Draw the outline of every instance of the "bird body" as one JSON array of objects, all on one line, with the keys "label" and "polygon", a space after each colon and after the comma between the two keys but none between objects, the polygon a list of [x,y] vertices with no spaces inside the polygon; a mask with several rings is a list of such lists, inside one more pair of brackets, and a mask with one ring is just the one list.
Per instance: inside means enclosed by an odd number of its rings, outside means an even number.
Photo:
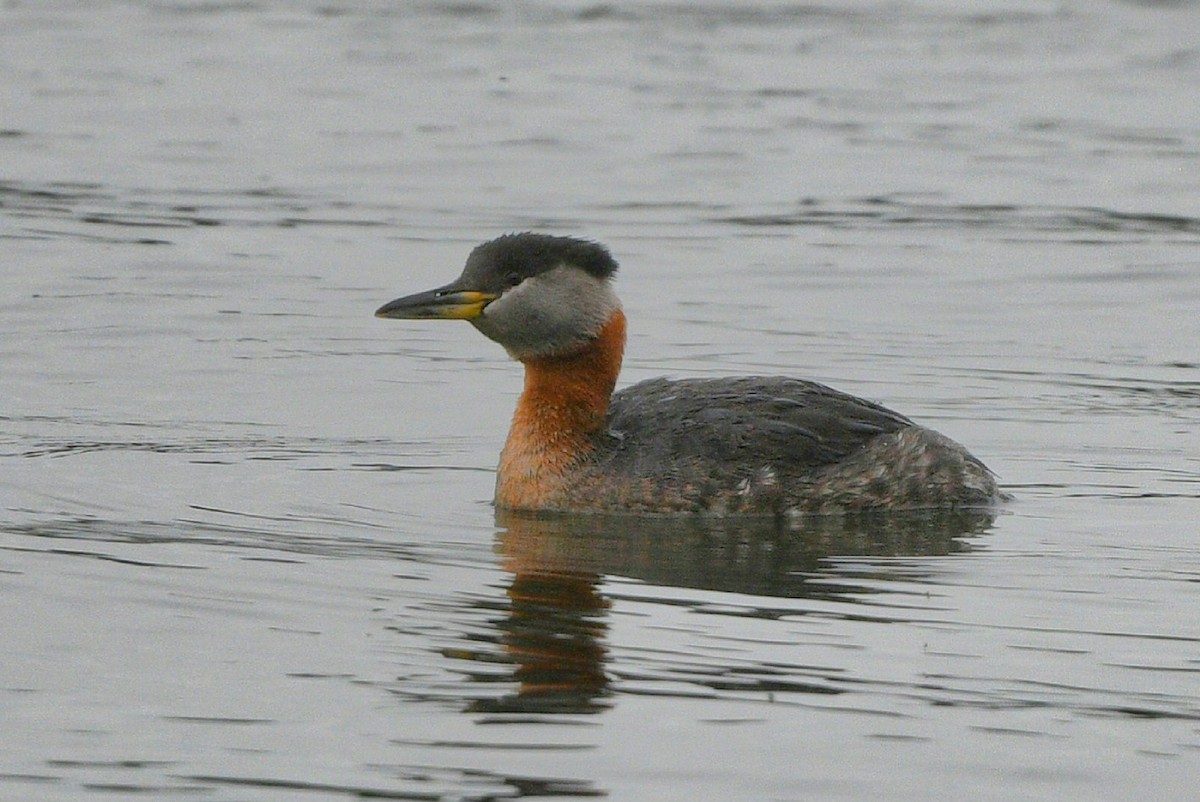
[{"label": "bird body", "polygon": [[956,508],[987,506],[1003,497],[990,471],[959,444],[882,406],[809,381],[779,377],[649,380],[614,393],[625,346],[626,319],[609,284],[617,265],[604,247],[584,240],[527,233],[503,236],[474,249],[460,278],[446,287],[395,300],[376,311],[379,317],[467,319],[525,365],[525,381],[497,472],[495,503],[501,508],[527,511],[742,514],[827,513],[875,509]]}]

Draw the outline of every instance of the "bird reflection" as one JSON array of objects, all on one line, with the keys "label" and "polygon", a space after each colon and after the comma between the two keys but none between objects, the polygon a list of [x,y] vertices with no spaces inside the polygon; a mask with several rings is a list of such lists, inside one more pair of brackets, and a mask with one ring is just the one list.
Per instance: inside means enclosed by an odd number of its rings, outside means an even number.
[{"label": "bird reflection", "polygon": [[479,712],[588,713],[603,709],[602,698],[607,692],[603,640],[607,628],[603,616],[606,604],[598,589],[600,578],[597,574],[532,570],[514,574],[507,591],[510,604],[508,616],[497,623],[503,648],[515,667],[511,675],[518,685],[516,694],[473,702],[471,709]]},{"label": "bird reflection", "polygon": [[874,591],[862,579],[887,578],[891,569],[908,581],[921,581],[922,567],[907,560],[889,569],[889,560],[875,562],[869,574],[857,563],[853,572],[839,571],[836,557],[937,557],[969,549],[966,537],[986,531],[995,517],[990,511],[944,511],[875,517],[835,516],[786,522],[773,519],[694,519],[599,516],[544,516],[497,511],[497,548],[503,568],[510,574],[505,615],[493,623],[516,689],[498,698],[475,699],[468,708],[475,712],[545,714],[598,712],[607,708],[611,691],[606,669],[607,603],[599,588],[606,576],[621,576],[660,586],[725,591],[762,597],[835,599],[846,602]]}]

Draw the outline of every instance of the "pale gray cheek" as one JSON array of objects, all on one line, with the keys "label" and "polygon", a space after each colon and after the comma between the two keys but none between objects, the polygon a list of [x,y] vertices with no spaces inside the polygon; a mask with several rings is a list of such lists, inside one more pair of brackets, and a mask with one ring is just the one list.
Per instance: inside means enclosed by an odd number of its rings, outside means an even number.
[{"label": "pale gray cheek", "polygon": [[521,314],[516,310],[512,309],[509,299],[501,298],[485,308],[482,316],[478,320],[478,327],[486,334],[494,339],[510,339],[521,336],[522,332],[528,329],[528,314]]},{"label": "pale gray cheek", "polygon": [[477,329],[486,336],[510,349],[524,351],[545,338],[545,327],[539,315],[514,309],[507,303],[506,299],[501,299],[488,306],[481,317],[473,321]]},{"label": "pale gray cheek", "polygon": [[544,355],[576,348],[595,336],[619,305],[609,288],[584,275],[566,271],[553,271],[546,276],[530,279],[487,306],[481,317],[472,321],[481,333],[504,346],[514,357]]},{"label": "pale gray cheek", "polygon": [[545,310],[535,311],[515,309],[498,301],[488,307],[483,316],[472,321],[481,333],[504,346],[514,356],[518,357],[553,353],[576,346],[581,342],[578,329],[578,321],[550,313]]}]

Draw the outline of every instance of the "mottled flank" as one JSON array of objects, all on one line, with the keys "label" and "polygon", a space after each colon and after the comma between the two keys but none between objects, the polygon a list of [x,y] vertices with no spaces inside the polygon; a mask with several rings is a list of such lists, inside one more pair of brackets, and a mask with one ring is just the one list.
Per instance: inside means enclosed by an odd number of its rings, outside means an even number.
[{"label": "mottled flank", "polygon": [[642,513],[774,514],[847,512],[880,509],[965,508],[991,505],[1002,497],[991,472],[957,443],[881,406],[810,382],[774,377],[670,381],[656,378],[615,394],[605,428],[592,437],[590,453],[581,456],[565,476],[559,492],[542,507],[579,511],[624,511]]}]

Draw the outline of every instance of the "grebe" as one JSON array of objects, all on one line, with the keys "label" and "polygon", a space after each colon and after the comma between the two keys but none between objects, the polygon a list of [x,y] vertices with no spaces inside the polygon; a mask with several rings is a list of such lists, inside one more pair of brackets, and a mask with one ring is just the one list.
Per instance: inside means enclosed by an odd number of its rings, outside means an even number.
[{"label": "grebe", "polygon": [[440,288],[392,300],[374,313],[381,318],[467,320],[525,366],[524,386],[499,463],[494,498],[498,508],[524,511],[749,514],[858,511],[873,509],[964,508],[990,505],[1003,497],[989,469],[957,443],[882,406],[809,381],[778,377],[757,377],[644,381],[613,394],[625,346],[626,318],[610,285],[618,265],[604,245],[576,238],[524,233],[500,236],[473,249],[459,278]]}]

